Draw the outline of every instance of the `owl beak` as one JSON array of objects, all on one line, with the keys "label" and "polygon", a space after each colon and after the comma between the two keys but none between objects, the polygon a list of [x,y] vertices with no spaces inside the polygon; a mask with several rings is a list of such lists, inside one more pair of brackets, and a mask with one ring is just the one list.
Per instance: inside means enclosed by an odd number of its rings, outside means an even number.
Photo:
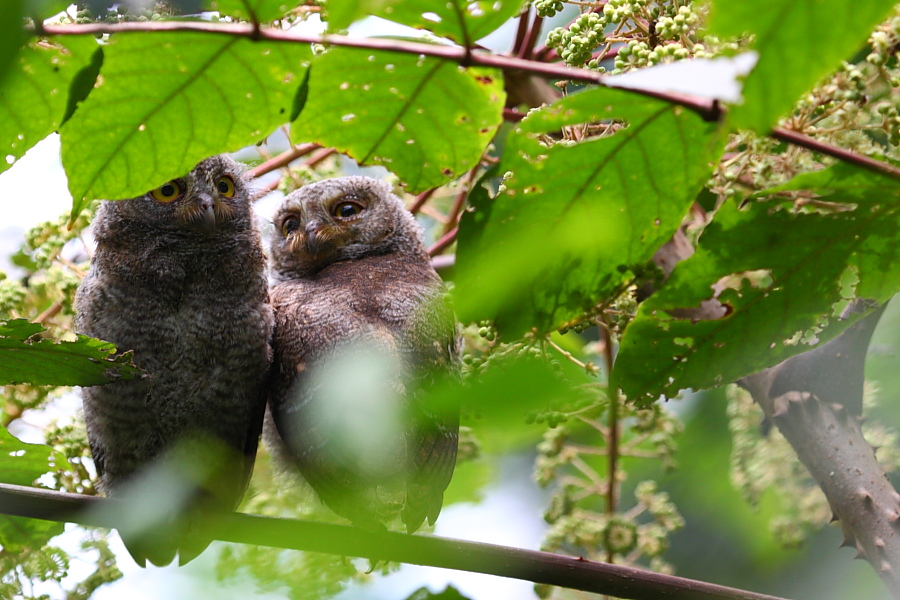
[{"label": "owl beak", "polygon": [[209,197],[204,196],[197,200],[198,213],[196,223],[201,229],[207,233],[212,233],[215,231],[217,224],[215,209],[215,200]]},{"label": "owl beak", "polygon": [[322,224],[314,220],[307,224],[304,231],[305,235],[307,249],[310,255],[317,255],[322,251],[328,240],[322,234]]}]

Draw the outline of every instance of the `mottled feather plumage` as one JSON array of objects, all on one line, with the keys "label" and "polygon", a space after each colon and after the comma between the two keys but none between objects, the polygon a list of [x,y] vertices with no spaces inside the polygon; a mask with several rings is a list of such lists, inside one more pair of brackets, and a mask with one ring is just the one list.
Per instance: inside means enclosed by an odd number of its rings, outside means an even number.
[{"label": "mottled feather plumage", "polygon": [[[366,177],[345,177],[309,185],[289,195],[275,214],[271,254],[274,284],[270,292],[276,319],[269,401],[274,423],[267,423],[265,438],[275,456],[295,466],[330,509],[364,527],[380,527],[398,514],[410,532],[437,518],[456,461],[459,406],[435,406],[427,393],[433,382],[459,376],[459,338],[456,320],[446,302],[443,283],[433,269],[418,225],[386,183]],[[397,425],[378,430],[381,421]]]},{"label": "mottled feather plumage", "polygon": [[[119,352],[134,351],[134,362],[145,372],[141,378],[83,389],[84,410],[91,449],[99,476],[99,488],[109,496],[122,497],[140,481],[140,477],[165,463],[184,474],[189,498],[183,511],[175,508],[170,531],[122,538],[138,563],[168,564],[178,552],[181,565],[200,553],[210,542],[176,530],[190,523],[189,513],[204,509],[231,510],[237,506],[249,480],[260,435],[265,404],[265,381],[271,356],[270,341],[273,319],[268,297],[264,255],[250,204],[250,186],[241,166],[225,155],[204,160],[185,176],[137,198],[102,203],[92,226],[97,245],[90,269],[76,295],[76,328],[81,333],[113,342]],[[166,502],[174,491],[157,485],[141,491],[156,496],[148,502]]]}]

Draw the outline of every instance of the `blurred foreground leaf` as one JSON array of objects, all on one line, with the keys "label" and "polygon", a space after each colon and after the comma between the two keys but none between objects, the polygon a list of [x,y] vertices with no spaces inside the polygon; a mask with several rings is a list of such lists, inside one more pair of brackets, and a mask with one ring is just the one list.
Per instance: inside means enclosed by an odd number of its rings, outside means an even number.
[{"label": "blurred foreground leaf", "polygon": [[534,413],[560,409],[578,402],[583,396],[579,392],[579,386],[595,384],[596,380],[566,362],[554,366],[547,358],[525,352],[518,356],[493,357],[483,371],[471,374],[463,385],[451,384],[437,386],[431,401],[438,406],[452,406],[462,404],[462,424],[471,427],[487,452],[499,452],[538,441],[545,428],[544,424],[534,422]]},{"label": "blurred foreground leaf", "polygon": [[129,354],[114,357],[115,345],[81,335],[76,342],[58,342],[38,337],[46,329],[23,318],[9,321],[0,321],[0,385],[12,385],[25,383],[33,385],[79,385],[86,386],[102,384],[121,378],[132,378],[141,371],[133,365]]}]

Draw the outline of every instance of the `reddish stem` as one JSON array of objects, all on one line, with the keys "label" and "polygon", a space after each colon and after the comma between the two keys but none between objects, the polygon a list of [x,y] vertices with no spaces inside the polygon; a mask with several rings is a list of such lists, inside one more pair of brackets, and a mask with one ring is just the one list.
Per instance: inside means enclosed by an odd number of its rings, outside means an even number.
[{"label": "reddish stem", "polygon": [[446,233],[434,244],[428,250],[429,255],[433,256],[440,253],[455,242],[458,231],[458,227],[454,227],[452,230]]}]

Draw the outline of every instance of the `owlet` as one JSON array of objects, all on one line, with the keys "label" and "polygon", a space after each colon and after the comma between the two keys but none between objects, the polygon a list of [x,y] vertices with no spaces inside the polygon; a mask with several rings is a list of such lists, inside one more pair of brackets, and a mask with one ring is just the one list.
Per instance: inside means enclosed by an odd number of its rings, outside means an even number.
[{"label": "owlet", "polygon": [[[175,179],[142,196],[127,200],[102,202],[92,226],[97,245],[90,269],[76,294],[77,332],[114,343],[119,352],[133,351],[134,361],[144,372],[142,377],[83,389],[84,411],[90,445],[102,492],[111,497],[136,496],[149,527],[120,528],[123,540],[137,563],[169,564],[177,551],[182,565],[204,550],[209,541],[183,530],[191,515],[205,509],[233,510],[241,499],[252,470],[265,410],[265,383],[271,356],[270,340],[273,318],[268,299],[264,254],[249,201],[250,188],[241,167],[226,155],[205,159],[183,178]],[[148,515],[159,510],[170,527],[158,527]]]},{"label": "owlet", "polygon": [[458,441],[459,405],[436,401],[429,392],[437,381],[459,376],[459,338],[456,319],[446,303],[443,283],[431,266],[418,224],[385,182],[357,176],[318,182],[289,194],[275,214],[271,254],[274,284],[270,291],[275,317],[269,402],[273,422],[267,422],[264,437],[276,457],[296,468],[331,509],[360,526],[378,529],[399,514],[409,533],[418,529],[426,518],[433,524],[439,513],[455,465]]}]

